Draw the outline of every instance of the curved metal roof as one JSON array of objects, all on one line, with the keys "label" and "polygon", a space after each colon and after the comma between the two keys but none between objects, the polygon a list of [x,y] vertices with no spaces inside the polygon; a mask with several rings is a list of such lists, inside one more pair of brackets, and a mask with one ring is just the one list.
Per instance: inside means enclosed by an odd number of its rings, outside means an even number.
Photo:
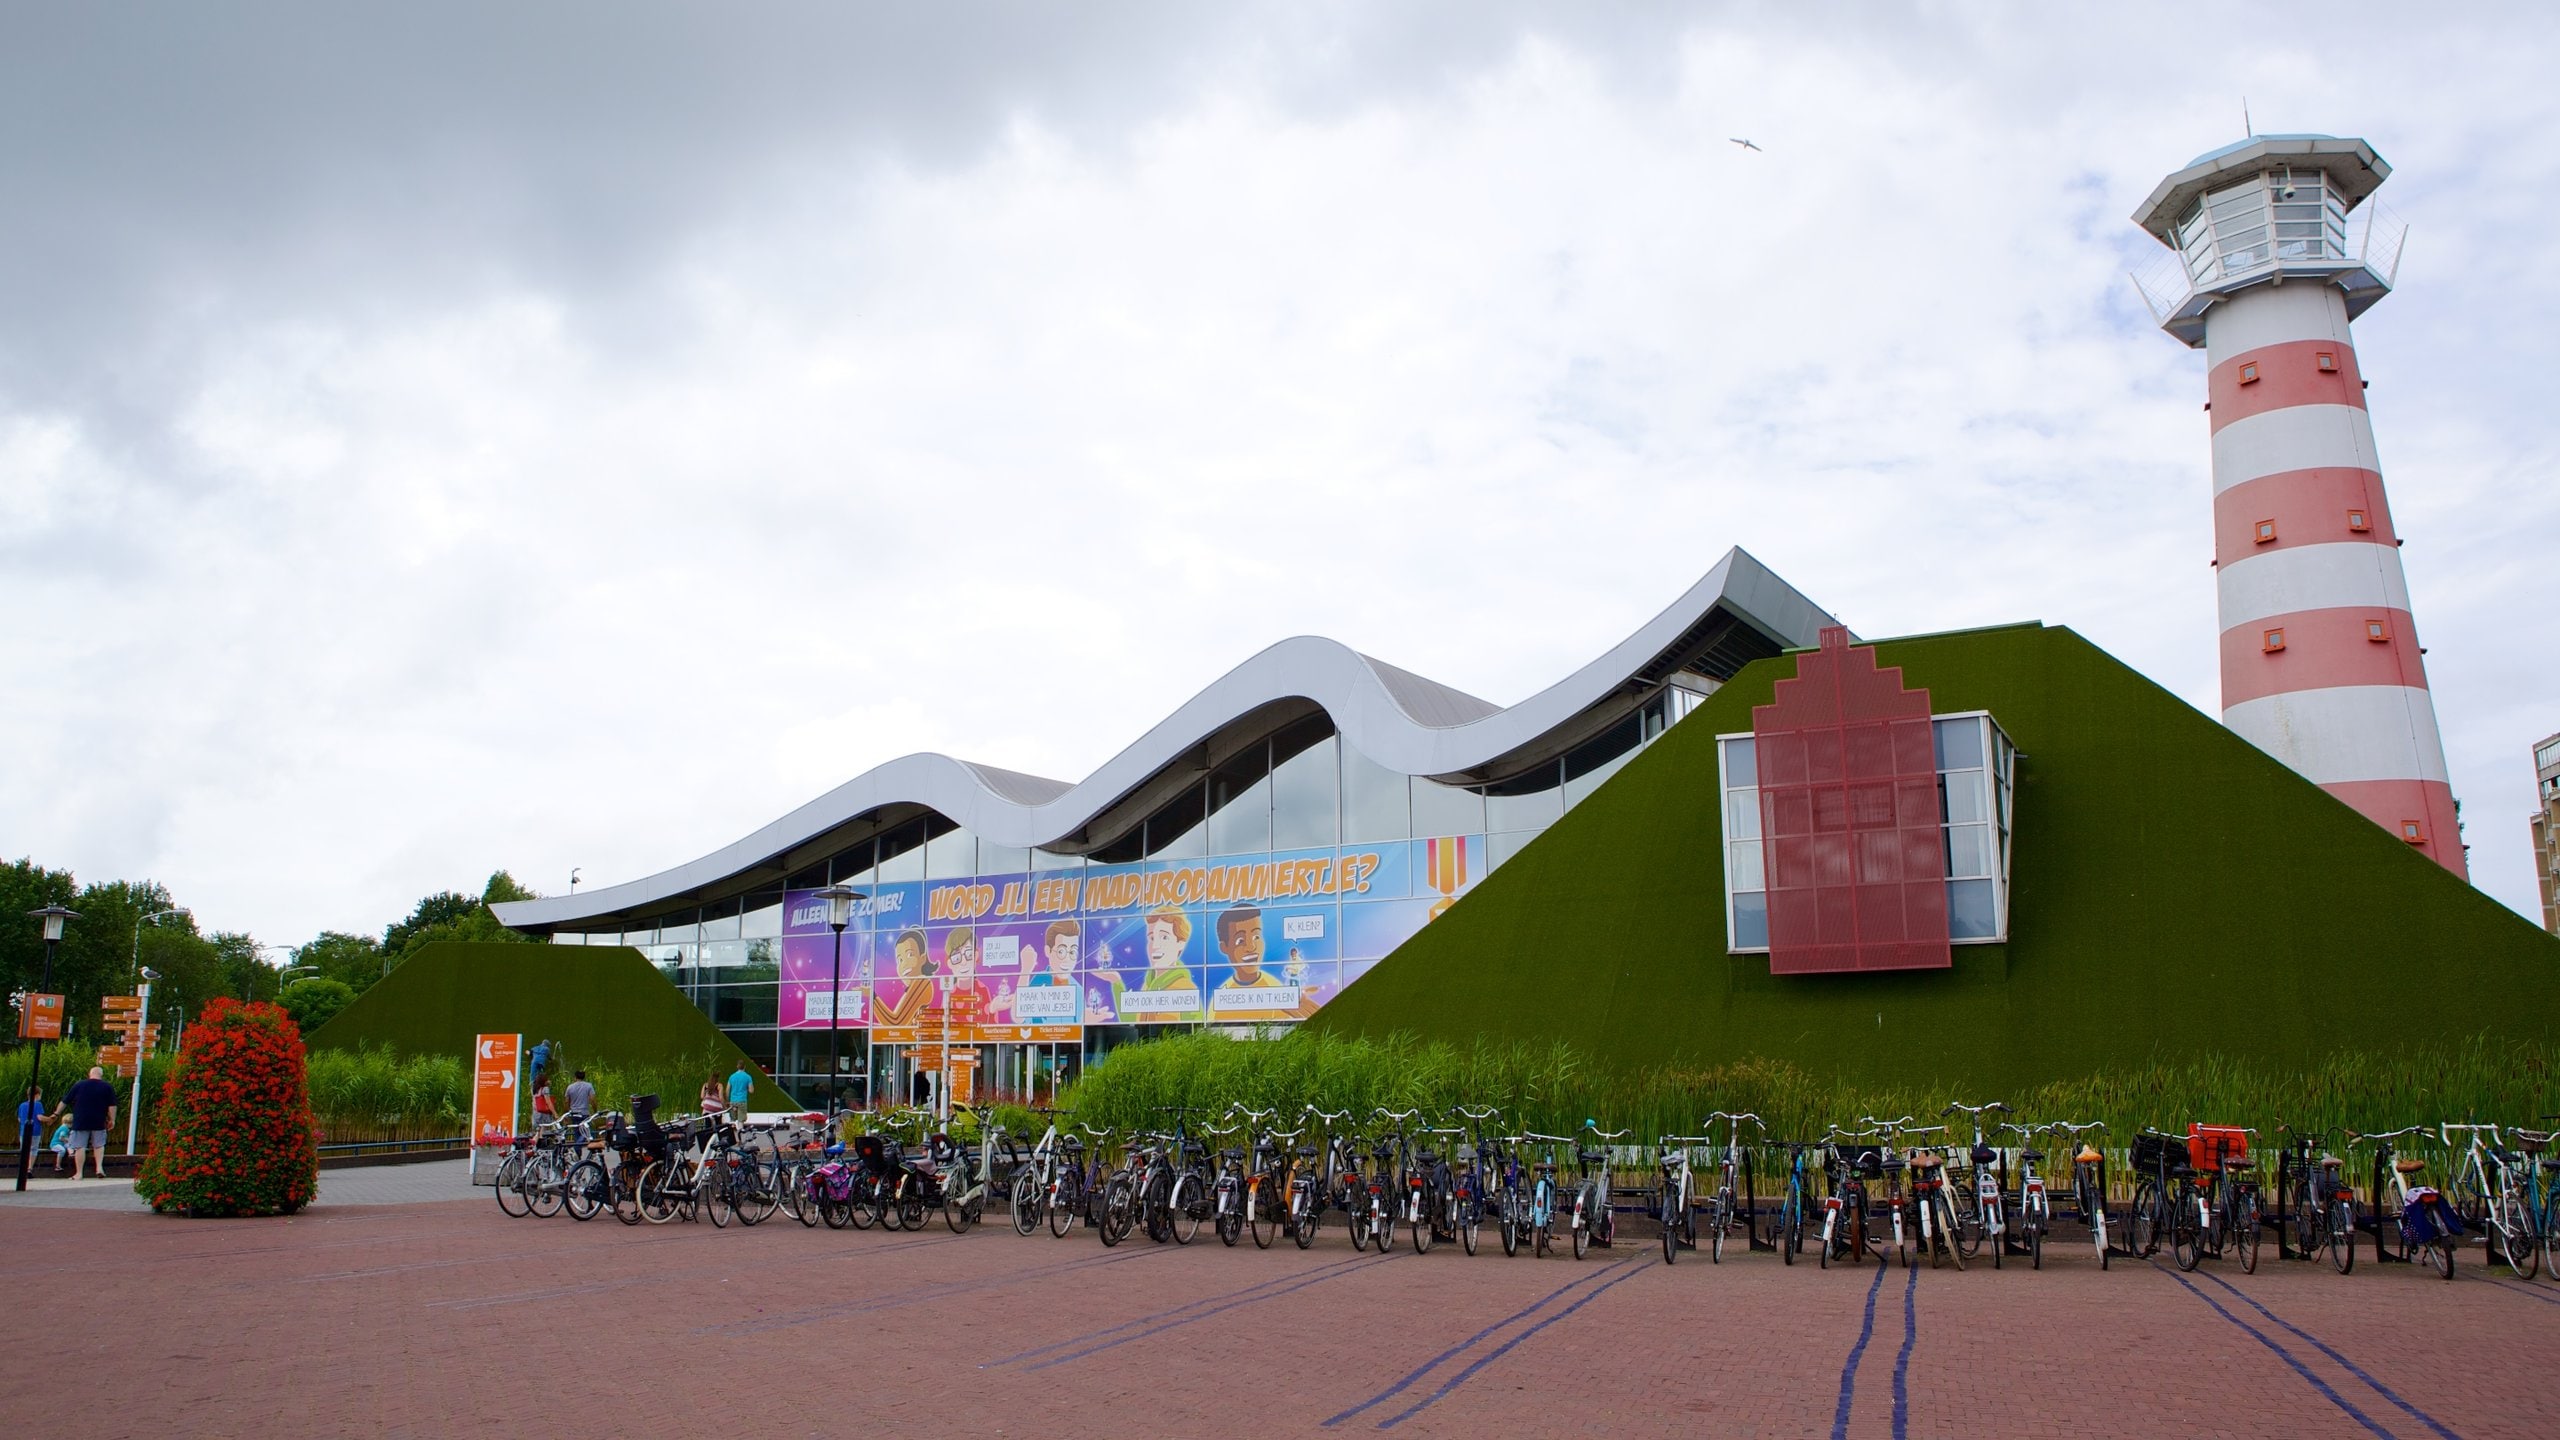
[{"label": "curved metal roof", "polygon": [[1246,725],[1270,729],[1273,706],[1311,701],[1364,756],[1391,770],[1458,783],[1488,782],[1553,759],[1635,708],[1684,667],[1721,679],[1754,658],[1816,643],[1820,628],[1839,622],[1738,547],[1664,611],[1594,661],[1516,705],[1503,707],[1361,654],[1333,640],[1305,635],[1280,641],[1239,664],[1080,782],[1068,783],[923,752],[872,768],[743,838],[693,861],[626,884],[492,907],[503,924],[545,931],[710,894],[749,874],[808,862],[810,844],[889,807],[929,809],[1000,845],[1085,850],[1110,836],[1075,837],[1171,772],[1196,773],[1200,753],[1222,734]]}]

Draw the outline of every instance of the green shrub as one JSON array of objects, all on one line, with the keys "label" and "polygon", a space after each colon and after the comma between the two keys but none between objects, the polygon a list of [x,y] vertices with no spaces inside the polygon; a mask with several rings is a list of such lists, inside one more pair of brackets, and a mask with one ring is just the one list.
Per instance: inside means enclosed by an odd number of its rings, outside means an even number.
[{"label": "green shrub", "polygon": [[357,991],[342,982],[323,978],[299,980],[283,989],[280,998],[281,1004],[303,1032],[315,1031],[357,999]]}]

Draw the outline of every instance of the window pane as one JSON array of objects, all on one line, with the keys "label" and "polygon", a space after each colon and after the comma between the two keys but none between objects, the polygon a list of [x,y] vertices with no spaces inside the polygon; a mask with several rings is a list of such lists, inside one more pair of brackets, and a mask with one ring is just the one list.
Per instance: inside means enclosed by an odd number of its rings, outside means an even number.
[{"label": "window pane", "polygon": [[1261,852],[1270,849],[1268,765],[1268,744],[1258,743],[1216,770],[1207,780],[1209,853],[1222,855]]},{"label": "window pane", "polygon": [[731,900],[704,907],[702,914],[702,939],[706,941],[735,939],[741,935],[737,901]]},{"label": "window pane", "polygon": [[1538,838],[1537,832],[1510,832],[1490,835],[1487,840],[1487,874],[1528,846]]},{"label": "window pane", "polygon": [[[1282,759],[1274,769],[1271,785],[1272,821],[1271,849],[1284,850],[1334,845],[1340,837],[1336,814],[1338,765],[1336,740],[1329,735]],[[1274,739],[1274,754],[1282,753],[1283,740]]]},{"label": "window pane", "polygon": [[874,876],[876,883],[892,883],[925,879],[924,826],[920,820],[903,826],[881,838],[878,863]]},{"label": "window pane", "polygon": [[1764,853],[1762,844],[1755,840],[1736,842],[1728,844],[1727,878],[1728,888],[1737,893],[1766,890]]},{"label": "window pane", "polygon": [[1412,835],[1407,778],[1373,762],[1346,743],[1340,746],[1343,802],[1343,840],[1350,843],[1402,839]]},{"label": "window pane", "polygon": [[1761,834],[1761,817],[1758,791],[1754,789],[1738,789],[1727,792],[1725,804],[1725,835],[1732,840],[1757,839]]},{"label": "window pane", "polygon": [[1961,824],[1982,822],[1987,818],[1984,791],[1985,772],[1978,770],[1960,770],[1944,774],[1941,778],[1942,819],[1948,823]]},{"label": "window pane", "polygon": [[995,875],[1025,873],[1029,868],[1028,851],[1020,847],[1001,846],[982,839],[979,848],[977,873]]},{"label": "window pane", "polygon": [[1484,798],[1489,831],[1518,831],[1542,829],[1561,817],[1563,806],[1559,767],[1551,764],[1522,777],[1489,787]]},{"label": "window pane", "polygon": [[1766,950],[1769,946],[1769,932],[1766,895],[1756,894],[1736,895],[1733,902],[1733,933],[1729,941],[1729,950]]},{"label": "window pane", "polygon": [[772,891],[747,897],[741,932],[747,938],[762,938],[780,936],[783,923],[781,897]]},{"label": "window pane", "polygon": [[925,849],[925,879],[965,878],[977,873],[975,836],[964,829],[953,829],[929,839]]},{"label": "window pane", "polygon": [[1563,805],[1569,809],[1593,793],[1633,759],[1637,751],[1629,750],[1607,761],[1598,767],[1568,779],[1565,783],[1563,794]]},{"label": "window pane", "polygon": [[1486,831],[1484,799],[1473,791],[1445,786],[1418,776],[1412,778],[1413,822],[1417,834],[1428,837],[1474,834]]},{"label": "window pane", "polygon": [[1936,743],[1936,767],[1941,770],[1983,766],[1980,720],[1974,717],[1936,721],[1933,726]]},{"label": "window pane", "polygon": [[1723,783],[1729,787],[1752,787],[1758,784],[1755,743],[1749,736],[1723,740]]},{"label": "window pane", "polygon": [[1033,849],[1030,857],[1032,870],[1036,872],[1049,872],[1080,869],[1086,863],[1083,856],[1058,853],[1043,849]]},{"label": "window pane", "polygon": [[1960,939],[1989,939],[1998,936],[1992,883],[1987,879],[1954,880],[1947,884],[1950,937]]},{"label": "window pane", "polygon": [[1987,877],[1990,873],[1989,829],[1983,825],[1951,825],[1946,829],[1948,862],[1948,874],[1951,878],[1968,877]]},{"label": "window pane", "polygon": [[1149,819],[1146,828],[1147,855],[1157,858],[1187,859],[1202,857],[1206,853],[1203,787],[1191,784]]}]

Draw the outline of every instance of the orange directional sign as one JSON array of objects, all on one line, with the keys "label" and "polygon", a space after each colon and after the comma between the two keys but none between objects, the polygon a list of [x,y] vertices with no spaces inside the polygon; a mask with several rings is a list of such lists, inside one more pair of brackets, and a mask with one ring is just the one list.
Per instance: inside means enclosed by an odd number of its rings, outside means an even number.
[{"label": "orange directional sign", "polygon": [[507,1142],[516,1132],[518,1109],[518,1061],[521,1045],[521,1035],[478,1035],[474,1049],[473,1136],[475,1145]]},{"label": "orange directional sign", "polygon": [[64,997],[59,994],[29,993],[24,996],[20,1013],[19,1038],[48,1040],[59,1039],[63,1033]]},{"label": "orange directional sign", "polygon": [[105,1011],[111,1012],[138,1010],[143,1003],[141,996],[109,995],[102,998],[102,1005]]}]

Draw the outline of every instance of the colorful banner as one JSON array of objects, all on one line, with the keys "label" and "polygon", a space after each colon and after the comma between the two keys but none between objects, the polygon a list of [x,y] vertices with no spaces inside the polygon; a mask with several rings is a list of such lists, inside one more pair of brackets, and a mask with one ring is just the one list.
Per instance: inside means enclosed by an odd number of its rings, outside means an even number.
[{"label": "colorful banner", "polygon": [[834,1012],[843,1028],[865,1027],[873,1044],[1073,1043],[1088,1025],[1270,1024],[1307,1018],[1367,967],[1456,902],[1484,874],[1485,837],[1472,835],[1262,855],[1089,867],[1075,872],[994,875],[885,884],[868,890],[842,940],[841,961],[821,903],[810,890],[788,892],[781,949],[780,1024],[786,1028],[825,1028]]}]

